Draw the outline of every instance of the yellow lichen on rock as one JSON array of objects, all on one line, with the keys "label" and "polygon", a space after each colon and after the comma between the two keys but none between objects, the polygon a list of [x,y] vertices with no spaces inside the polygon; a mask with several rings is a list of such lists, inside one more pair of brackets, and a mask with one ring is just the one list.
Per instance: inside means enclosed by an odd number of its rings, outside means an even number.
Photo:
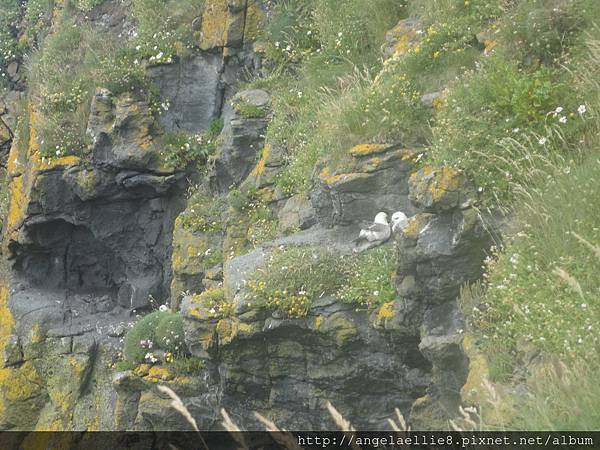
[{"label": "yellow lichen on rock", "polygon": [[256,177],[257,177],[264,173],[266,165],[266,163],[269,157],[271,148],[269,143],[264,145],[262,152],[261,157],[257,164],[251,173],[251,176]]},{"label": "yellow lichen on rock", "polygon": [[394,317],[394,304],[393,302],[389,302],[384,304],[379,308],[379,310],[377,314],[377,320],[380,322],[384,321],[385,319]]},{"label": "yellow lichen on rock", "polygon": [[151,366],[148,371],[147,375],[143,376],[144,380],[152,382],[157,382],[171,380],[174,378],[174,375],[170,372],[168,368],[163,366]]},{"label": "yellow lichen on rock", "polygon": [[350,154],[355,157],[366,156],[383,152],[390,148],[390,146],[385,144],[360,144],[355,146],[350,150]]},{"label": "yellow lichen on rock", "polygon": [[201,49],[208,50],[217,47],[225,47],[227,43],[227,39],[229,20],[228,0],[209,0],[205,3],[201,23],[201,36],[199,45]]}]

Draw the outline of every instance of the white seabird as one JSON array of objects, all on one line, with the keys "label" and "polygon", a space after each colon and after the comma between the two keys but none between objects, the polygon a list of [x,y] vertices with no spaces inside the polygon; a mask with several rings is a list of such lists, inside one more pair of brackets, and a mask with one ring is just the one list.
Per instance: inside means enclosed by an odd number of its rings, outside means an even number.
[{"label": "white seabird", "polygon": [[363,240],[373,243],[374,242],[381,243],[389,239],[391,235],[391,228],[388,222],[388,216],[386,212],[381,212],[376,215],[373,223],[361,229],[358,238],[353,241],[355,244]]},{"label": "white seabird", "polygon": [[391,220],[392,224],[391,228],[394,233],[404,230],[408,225],[408,217],[402,211],[398,211],[392,214]]}]

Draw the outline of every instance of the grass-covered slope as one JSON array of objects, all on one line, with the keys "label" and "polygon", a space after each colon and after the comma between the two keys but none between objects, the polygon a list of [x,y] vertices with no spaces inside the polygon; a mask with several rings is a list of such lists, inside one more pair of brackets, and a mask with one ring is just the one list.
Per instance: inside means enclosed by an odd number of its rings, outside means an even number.
[{"label": "grass-covered slope", "polygon": [[[429,164],[450,164],[469,175],[481,195],[482,207],[506,212],[511,219],[510,231],[488,261],[484,282],[463,299],[473,336],[490,363],[490,378],[508,382],[533,359],[555,358],[572,367],[561,375],[552,370],[525,387],[532,394],[507,399],[518,410],[501,426],[560,429],[592,428],[600,426],[595,403],[585,400],[585,392],[597,399],[597,390],[590,388],[598,362],[600,238],[598,211],[600,163],[598,60],[600,12],[594,0],[429,0],[360,2],[354,1],[304,0],[300,2],[281,2],[275,9],[266,37],[267,53],[275,69],[270,77],[253,81],[274,91],[274,116],[266,141],[287,150],[287,164],[276,183],[289,193],[309,190],[313,168],[321,158],[342,162],[353,144],[368,142],[400,142],[408,146],[422,146]],[[407,17],[400,27],[413,27],[409,39],[401,40],[385,56],[381,47],[385,31]],[[423,103],[422,95],[436,93],[432,107]]]}]

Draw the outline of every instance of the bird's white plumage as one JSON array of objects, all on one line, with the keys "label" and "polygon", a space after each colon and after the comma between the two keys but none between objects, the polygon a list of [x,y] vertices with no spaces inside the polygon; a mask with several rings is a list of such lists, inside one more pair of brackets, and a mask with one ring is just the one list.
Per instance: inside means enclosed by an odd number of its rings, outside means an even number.
[{"label": "bird's white plumage", "polygon": [[391,228],[388,221],[388,215],[384,212],[379,212],[376,216],[372,224],[365,228],[362,228],[359,234],[357,241],[363,240],[367,240],[369,242],[384,241],[390,238],[391,232]]},{"label": "bird's white plumage", "polygon": [[408,225],[408,218],[405,213],[401,211],[397,211],[392,215],[391,222],[392,232],[396,232],[403,231]]}]

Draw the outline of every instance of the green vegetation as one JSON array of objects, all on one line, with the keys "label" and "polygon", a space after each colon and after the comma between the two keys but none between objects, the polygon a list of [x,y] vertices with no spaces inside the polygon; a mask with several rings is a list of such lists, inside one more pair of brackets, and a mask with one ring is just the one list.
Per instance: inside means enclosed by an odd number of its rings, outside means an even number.
[{"label": "green vegetation", "polygon": [[231,214],[229,224],[243,228],[247,228],[246,235],[247,240],[254,248],[264,242],[274,239],[277,235],[278,225],[278,221],[273,212],[266,202],[261,196],[261,192],[253,187],[247,190],[233,189],[229,192],[228,199]]},{"label": "green vegetation", "polygon": [[[96,87],[106,87],[116,96],[126,91],[142,96],[152,103],[156,97],[155,91],[146,76],[145,65],[170,62],[176,57],[184,57],[193,43],[191,20],[199,15],[201,4],[199,0],[172,1],[150,0],[135,0],[132,5],[133,15],[138,25],[137,31],[127,40],[101,32],[89,25],[77,23],[77,10],[87,11],[102,2],[97,0],[81,0],[67,6],[58,19],[56,30],[45,39],[40,49],[32,56],[29,77],[29,97],[41,117],[34,125],[43,158],[49,158],[68,155],[85,155],[89,143],[85,132],[91,99]],[[168,163],[178,167],[206,158],[213,148],[212,127],[205,135],[196,136],[167,135]],[[47,14],[45,3],[37,0],[28,3],[25,16],[28,21],[41,20]]]},{"label": "green vegetation", "polygon": [[156,311],[145,316],[139,321],[127,332],[124,342],[123,354],[124,360],[132,364],[138,364],[152,359],[151,355],[153,351],[160,350],[170,353],[176,358],[187,356],[188,351],[184,341],[183,324],[181,314],[165,311]]},{"label": "green vegetation", "polygon": [[179,223],[183,228],[197,233],[206,232],[208,233],[224,231],[224,217],[227,207],[227,202],[225,197],[215,197],[198,188],[188,199],[188,205],[186,209],[177,219]]},{"label": "green vegetation", "polygon": [[594,331],[600,321],[600,279],[597,275],[600,265],[600,212],[596,206],[600,193],[600,159],[596,156],[587,159],[582,165],[564,169],[544,190],[531,192],[520,208],[519,219],[522,229],[498,256],[488,261],[487,290],[481,304],[471,313],[473,325],[480,336],[481,347],[490,354],[493,374],[500,379],[510,376],[515,365],[534,348],[559,356],[563,361],[571,363],[577,360],[597,361],[600,344]]},{"label": "green vegetation", "polygon": [[307,314],[314,300],[324,296],[334,296],[343,301],[363,306],[379,305],[393,300],[396,295],[391,276],[395,263],[394,252],[391,247],[381,247],[354,256],[338,257],[324,249],[307,247],[290,247],[275,250],[270,256],[265,267],[257,272],[248,283],[251,297],[256,304],[283,311],[291,317],[301,317]]},{"label": "green vegetation", "polygon": [[233,305],[225,299],[225,290],[221,287],[216,288],[211,288],[206,290],[199,294],[193,294],[192,303],[202,305],[209,313],[212,318],[220,319],[229,317],[233,310]]},{"label": "green vegetation", "polygon": [[190,135],[186,133],[167,133],[162,139],[166,149],[162,152],[168,165],[173,168],[180,169],[184,169],[191,164],[199,165],[204,164],[216,149],[216,140],[223,127],[223,119],[213,119],[207,131],[196,135]]}]

